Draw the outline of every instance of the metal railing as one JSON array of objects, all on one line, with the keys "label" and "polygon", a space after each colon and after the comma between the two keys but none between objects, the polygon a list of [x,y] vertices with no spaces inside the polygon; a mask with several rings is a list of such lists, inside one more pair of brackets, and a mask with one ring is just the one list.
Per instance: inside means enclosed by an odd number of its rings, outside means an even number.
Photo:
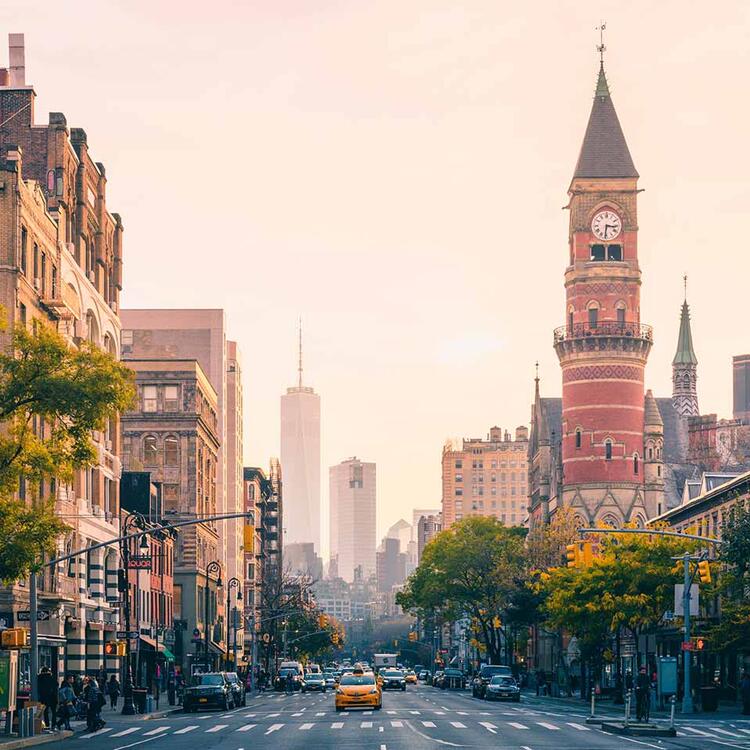
[{"label": "metal railing", "polygon": [[602,321],[595,323],[579,323],[559,327],[554,330],[554,342],[557,343],[569,340],[592,337],[624,337],[653,341],[653,330],[651,326],[632,322]]}]

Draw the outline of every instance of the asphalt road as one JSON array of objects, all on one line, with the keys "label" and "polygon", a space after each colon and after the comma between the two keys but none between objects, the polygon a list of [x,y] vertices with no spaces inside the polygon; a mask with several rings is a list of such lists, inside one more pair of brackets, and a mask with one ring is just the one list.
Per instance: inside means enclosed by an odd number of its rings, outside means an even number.
[{"label": "asphalt road", "polygon": [[382,711],[351,711],[335,713],[332,692],[289,696],[269,693],[248,700],[248,706],[229,712],[174,713],[163,719],[146,720],[122,716],[105,709],[102,716],[109,722],[104,730],[92,735],[81,731],[75,738],[44,747],[68,750],[123,750],[142,747],[155,750],[253,750],[257,749],[302,750],[334,748],[368,750],[435,750],[441,748],[507,748],[511,750],[609,750],[613,748],[656,748],[660,750],[696,750],[750,747],[750,721],[705,720],[680,723],[678,738],[627,738],[608,734],[596,727],[585,725],[586,708],[549,706],[542,700],[524,696],[521,704],[487,703],[471,697],[469,692],[443,691],[421,685],[408,687],[407,692],[385,692]]}]

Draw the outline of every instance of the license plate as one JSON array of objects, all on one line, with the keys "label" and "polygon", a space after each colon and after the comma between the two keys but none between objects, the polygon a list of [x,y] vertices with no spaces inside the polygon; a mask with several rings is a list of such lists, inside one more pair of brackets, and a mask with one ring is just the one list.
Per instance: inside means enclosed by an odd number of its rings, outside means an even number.
[{"label": "license plate", "polygon": [[199,701],[201,703],[207,703],[208,701],[208,699],[206,698],[200,698]]}]

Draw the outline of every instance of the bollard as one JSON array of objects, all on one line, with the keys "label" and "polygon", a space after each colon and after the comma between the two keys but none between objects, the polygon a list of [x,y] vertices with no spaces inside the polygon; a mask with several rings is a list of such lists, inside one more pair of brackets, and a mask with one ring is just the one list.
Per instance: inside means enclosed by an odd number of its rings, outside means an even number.
[{"label": "bollard", "polygon": [[28,708],[27,711],[27,721],[28,725],[27,730],[27,737],[34,737],[34,717],[35,715],[34,708]]},{"label": "bollard", "polygon": [[5,735],[12,735],[13,719],[13,711],[9,709],[5,714]]},{"label": "bollard", "polygon": [[675,716],[676,696],[672,695],[670,698],[670,728],[674,730],[675,728]]},{"label": "bollard", "polygon": [[595,716],[595,689],[593,686],[591,689],[591,709],[590,718],[594,718]]},{"label": "bollard", "polygon": [[28,709],[23,708],[19,711],[18,730],[19,737],[24,738],[27,736],[27,717],[26,719]]},{"label": "bollard", "polygon": [[627,727],[630,721],[630,711],[632,692],[631,690],[628,690],[626,694],[625,705],[625,714],[624,725]]}]

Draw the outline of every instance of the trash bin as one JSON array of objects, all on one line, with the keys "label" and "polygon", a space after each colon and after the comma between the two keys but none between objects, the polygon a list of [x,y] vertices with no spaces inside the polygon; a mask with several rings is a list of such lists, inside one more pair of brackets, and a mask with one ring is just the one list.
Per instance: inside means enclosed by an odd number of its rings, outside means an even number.
[{"label": "trash bin", "polygon": [[701,704],[703,712],[712,712],[717,710],[718,706],[718,689],[712,686],[705,686],[701,688]]},{"label": "trash bin", "polygon": [[137,712],[141,714],[146,713],[146,701],[148,693],[147,689],[143,688],[133,688],[133,701]]}]

